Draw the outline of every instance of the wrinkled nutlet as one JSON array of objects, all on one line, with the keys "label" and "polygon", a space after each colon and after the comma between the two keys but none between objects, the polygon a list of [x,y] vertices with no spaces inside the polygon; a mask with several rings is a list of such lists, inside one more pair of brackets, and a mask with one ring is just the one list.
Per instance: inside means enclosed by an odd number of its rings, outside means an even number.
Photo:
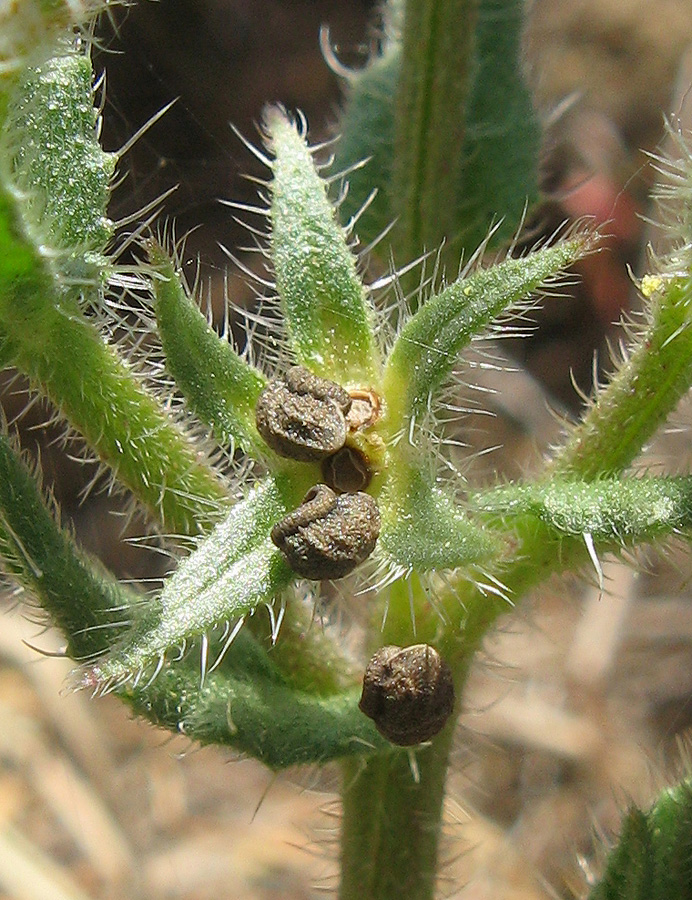
[{"label": "wrinkled nutlet", "polygon": [[337,579],[346,576],[372,553],[378,539],[381,523],[379,511],[375,500],[368,494],[361,492],[338,495],[327,485],[319,484],[309,490],[299,507],[276,525],[271,532],[271,540],[281,551],[296,574],[311,580]]},{"label": "wrinkled nutlet", "polygon": [[256,426],[262,438],[280,456],[301,461],[318,461],[340,449],[344,445],[348,429],[346,418],[352,403],[351,398],[346,390],[336,383],[318,376],[301,366],[289,368],[284,377],[270,381],[259,397],[255,411]]},{"label": "wrinkled nutlet", "polygon": [[376,652],[366,667],[359,707],[363,713],[372,719],[378,731],[394,745],[409,746],[429,740],[441,731],[453,711],[455,697],[451,669],[432,646],[424,643],[406,647],[386,646]]}]

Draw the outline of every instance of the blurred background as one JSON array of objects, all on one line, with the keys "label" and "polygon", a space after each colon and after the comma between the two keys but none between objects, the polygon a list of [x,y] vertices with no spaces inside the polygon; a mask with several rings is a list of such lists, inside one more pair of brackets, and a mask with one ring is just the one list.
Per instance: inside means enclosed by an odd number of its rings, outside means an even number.
[{"label": "blurred background", "polygon": [[[640,553],[635,572],[615,562],[605,563],[606,595],[585,580],[555,580],[504,619],[471,678],[448,801],[443,895],[498,900],[580,896],[599,859],[593,844],[612,834],[628,801],[644,802],[685,763],[686,729],[692,722],[692,619],[687,552]],[[336,772],[309,770],[276,777],[251,761],[233,761],[228,752],[199,748],[132,720],[113,698],[96,700],[64,690],[71,665],[38,654],[56,650],[60,642],[16,609],[9,590],[0,643],[0,900],[115,900],[312,898],[335,886]],[[529,473],[561,431],[556,415],[576,416],[599,368],[607,368],[607,341],[618,343],[620,313],[638,304],[627,268],[644,273],[646,242],[661,246],[666,237],[647,224],[649,191],[657,175],[647,154],[665,148],[664,115],[677,115],[691,127],[686,98],[692,81],[692,0],[533,0],[526,42],[527,69],[546,128],[543,182],[545,228],[586,215],[608,224],[608,247],[583,265],[574,293],[537,313],[533,336],[502,348],[510,371],[471,372],[496,394],[487,396],[494,418],[471,415],[463,427],[470,453],[500,446],[465,466],[472,478]],[[253,303],[252,290],[219,248],[243,245],[245,236],[218,197],[253,203],[255,188],[243,175],[262,173],[229,124],[254,141],[264,104],[274,100],[306,113],[313,141],[331,135],[344,86],[325,63],[319,43],[319,27],[326,23],[336,55],[346,66],[362,66],[377,39],[378,11],[371,0],[143,0],[102,22],[96,66],[107,70],[104,138],[106,149],[118,149],[167,102],[178,101],[130,150],[120,169],[126,176],[113,196],[112,217],[124,217],[177,184],[163,209],[186,241],[186,269],[221,310],[224,279],[235,303]],[[24,443],[41,457],[45,477],[82,542],[123,578],[143,578],[162,573],[166,558],[122,541],[118,502],[98,491],[82,497],[92,472],[60,447],[60,431],[41,427],[49,412],[38,404],[20,419]],[[689,471],[690,437],[673,429],[650,448],[645,464],[652,470]],[[22,384],[7,376],[3,403],[11,420],[27,405]],[[689,425],[690,410],[680,409],[674,425]]]}]

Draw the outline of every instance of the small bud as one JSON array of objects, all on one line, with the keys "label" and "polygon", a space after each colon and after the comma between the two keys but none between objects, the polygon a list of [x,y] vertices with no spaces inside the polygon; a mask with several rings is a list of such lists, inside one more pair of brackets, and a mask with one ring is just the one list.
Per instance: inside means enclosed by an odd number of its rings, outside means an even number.
[{"label": "small bud", "polygon": [[303,577],[313,580],[335,579],[344,577],[373,552],[380,530],[380,516],[376,501],[369,495],[362,492],[337,495],[327,485],[318,484],[307,493],[301,505],[271,530],[271,540],[283,553],[294,572]]},{"label": "small bud", "polygon": [[303,367],[296,366],[289,369],[283,378],[272,380],[260,395],[256,405],[255,416],[258,431],[267,444],[281,456],[302,461],[317,461],[339,450],[344,444],[348,429],[345,416],[350,410],[352,401],[348,393],[340,385],[316,375]]},{"label": "small bud", "polygon": [[359,709],[372,719],[379,732],[393,744],[408,746],[426,741],[435,736],[444,726],[454,707],[454,688],[451,670],[435,649],[426,643],[406,647],[386,646],[377,651],[366,667]]}]

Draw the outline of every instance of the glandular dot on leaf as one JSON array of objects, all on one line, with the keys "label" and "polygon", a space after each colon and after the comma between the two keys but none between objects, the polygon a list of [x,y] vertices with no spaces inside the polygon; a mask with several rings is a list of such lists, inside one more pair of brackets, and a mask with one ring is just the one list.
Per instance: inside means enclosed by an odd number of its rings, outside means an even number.
[{"label": "glandular dot on leaf", "polygon": [[312,580],[338,579],[347,575],[370,555],[375,548],[381,525],[380,514],[375,500],[363,491],[338,495],[327,485],[319,484],[309,490],[299,507],[274,526],[271,532],[271,540],[281,551],[296,574]]},{"label": "glandular dot on leaf", "polygon": [[401,746],[410,746],[429,740],[441,731],[453,711],[455,695],[451,669],[434,648],[427,644],[417,644],[406,647],[384,646],[376,652],[366,667],[359,707],[363,713],[372,719],[379,732],[392,743]]},{"label": "glandular dot on leaf", "polygon": [[280,456],[305,462],[318,461],[342,448],[348,431],[346,416],[350,409],[352,402],[348,392],[336,383],[318,376],[301,366],[293,366],[283,377],[272,380],[260,395],[255,408],[255,418],[258,432],[268,445]]}]

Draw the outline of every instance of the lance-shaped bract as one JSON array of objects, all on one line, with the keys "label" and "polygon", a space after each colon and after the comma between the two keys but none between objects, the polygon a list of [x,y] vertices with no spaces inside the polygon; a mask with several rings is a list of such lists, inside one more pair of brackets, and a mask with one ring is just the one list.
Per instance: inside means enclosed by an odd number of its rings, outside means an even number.
[{"label": "lance-shaped bract", "polygon": [[175,573],[167,580],[160,596],[150,602],[120,645],[93,666],[93,680],[104,686],[119,683],[133,677],[160,663],[171,648],[182,646],[224,623],[230,624],[254,612],[260,605],[271,604],[294,577],[281,554],[267,537],[273,524],[287,513],[290,504],[291,488],[269,478],[252,490],[246,499],[234,506],[226,517],[179,566]]},{"label": "lance-shaped bract", "polygon": [[379,355],[373,332],[373,313],[357,273],[356,260],[347,243],[345,234],[337,220],[304,138],[279,110],[273,109],[266,118],[270,146],[275,155],[272,165],[273,179],[271,186],[271,251],[277,286],[290,342],[296,359],[314,372],[329,378],[346,387],[374,387],[379,375]]},{"label": "lance-shaped bract", "polygon": [[382,389],[388,399],[386,426],[390,434],[408,433],[410,421],[422,416],[442,384],[452,373],[459,352],[477,334],[505,309],[528,298],[533,292],[551,283],[564,269],[584,255],[588,247],[586,236],[565,241],[555,246],[538,250],[520,259],[509,258],[498,264],[461,277],[428,300],[402,327],[386,363]]},{"label": "lance-shaped bract", "polygon": [[415,469],[405,469],[397,478],[391,479],[384,490],[381,501],[382,525],[379,541],[378,554],[385,559],[394,571],[407,572],[454,568],[479,562],[497,552],[499,545],[490,532],[473,523],[462,509],[442,490],[432,485]]},{"label": "lance-shaped bract", "polygon": [[500,515],[507,524],[520,517],[534,516],[555,531],[557,535],[575,535],[590,534],[595,541],[628,543],[641,542],[692,529],[692,477],[682,476],[669,478],[657,477],[603,478],[593,481],[567,481],[556,479],[543,483],[505,486],[474,495],[469,501],[472,508]]},{"label": "lance-shaped bract", "polygon": [[231,746],[241,752],[250,754],[274,769],[309,763],[324,763],[337,758],[372,755],[392,748],[357,707],[358,689],[322,696],[302,692],[287,686],[263,650],[259,650],[249,635],[243,632],[237,638],[220,667],[209,673],[201,686],[198,660],[191,655],[174,667],[165,668],[150,685],[124,687],[119,693],[135,710],[157,724],[187,735],[204,744],[212,743]]},{"label": "lance-shaped bract", "polygon": [[589,480],[618,473],[630,465],[688,390],[692,376],[692,279],[686,271],[692,267],[692,260],[688,245],[668,264],[675,267],[676,273],[649,276],[641,282],[646,296],[646,326],[636,336],[626,358],[606,386],[600,389],[595,403],[579,425],[574,428],[567,443],[559,449],[549,469],[550,474]]},{"label": "lance-shaped bract", "polygon": [[262,456],[268,451],[255,426],[255,408],[258,398],[266,384],[264,375],[239,356],[228,341],[215,332],[197,306],[188,295],[174,263],[159,244],[149,242],[149,255],[156,269],[153,278],[156,319],[166,359],[166,366],[191,409],[203,422],[211,427],[218,442],[223,445],[231,445],[254,456]]}]

